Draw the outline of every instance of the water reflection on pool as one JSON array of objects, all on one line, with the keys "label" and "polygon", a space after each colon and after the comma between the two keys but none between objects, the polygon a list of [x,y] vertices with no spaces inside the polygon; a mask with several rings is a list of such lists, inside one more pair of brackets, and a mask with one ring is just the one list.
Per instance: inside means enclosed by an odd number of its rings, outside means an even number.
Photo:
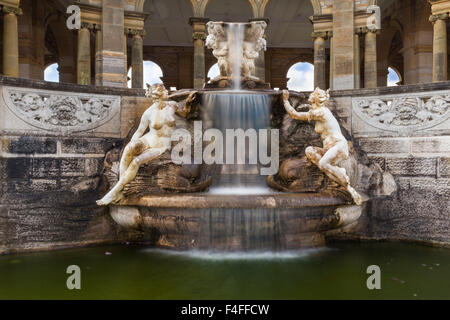
[{"label": "water reflection on pool", "polygon": [[[7,299],[450,299],[450,250],[404,244],[373,243],[339,245],[324,249],[275,253],[264,252],[246,253],[193,252],[183,253],[124,245],[16,255],[0,256],[0,299]],[[378,265],[381,269],[381,290],[369,291],[366,286],[367,268],[371,265]],[[68,265],[78,265],[81,269],[81,290],[70,291],[66,287]]]}]

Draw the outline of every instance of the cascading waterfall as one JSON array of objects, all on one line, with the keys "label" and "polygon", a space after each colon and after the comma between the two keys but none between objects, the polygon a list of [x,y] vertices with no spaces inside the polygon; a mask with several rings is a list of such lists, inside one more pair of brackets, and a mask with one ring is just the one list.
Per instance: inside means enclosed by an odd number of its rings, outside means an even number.
[{"label": "cascading waterfall", "polygon": [[[270,119],[269,121],[271,99],[268,94],[260,93],[245,93],[225,92],[205,93],[203,102],[205,109],[205,117],[209,126],[220,130],[224,136],[224,164],[219,166],[211,192],[217,194],[264,194],[269,193],[269,189],[266,187],[265,176],[260,175],[260,165],[258,157],[258,148],[262,146],[267,150],[262,150],[266,155],[270,155],[269,145],[268,141],[260,141],[259,129],[270,129]],[[250,141],[250,138],[246,138],[245,149],[245,163],[238,163],[237,155],[239,146],[236,139],[226,139],[227,129],[242,129],[246,131],[254,128],[257,141]],[[231,152],[235,155],[233,163],[226,163],[226,155]]]},{"label": "cascading waterfall", "polygon": [[[203,231],[204,236],[203,247],[218,248],[225,250],[233,250],[235,246],[248,250],[278,250],[284,247],[284,242],[279,224],[278,211],[269,209],[213,209],[202,209]],[[218,129],[226,136],[226,129],[253,129],[257,132],[261,129],[270,129],[270,116],[271,100],[269,95],[262,93],[237,92],[233,91],[224,92],[205,93],[203,99],[205,123],[210,127]],[[246,141],[245,152],[245,164],[237,164],[236,160],[238,144],[229,142],[224,144],[224,164],[218,166],[217,174],[214,178],[214,185],[210,188],[210,193],[219,195],[265,194],[273,192],[266,185],[265,176],[260,175],[260,163],[250,164],[258,159],[256,154],[251,155],[249,141]],[[230,151],[234,153],[235,159],[234,164],[226,164],[226,154]],[[269,144],[265,143],[267,149]]]},{"label": "cascading waterfall", "polygon": [[201,210],[203,228],[201,232],[203,236],[199,245],[204,248],[209,248],[213,250],[217,250],[234,251],[238,248],[245,251],[262,251],[266,250],[277,251],[286,248],[286,240],[283,234],[284,229],[280,222],[280,214],[278,210],[270,209],[217,209],[212,208]]},{"label": "cascading waterfall", "polygon": [[242,68],[243,48],[244,37],[245,25],[241,23],[228,23],[228,43],[231,65],[232,69],[233,87],[234,90],[241,90],[241,72]]}]

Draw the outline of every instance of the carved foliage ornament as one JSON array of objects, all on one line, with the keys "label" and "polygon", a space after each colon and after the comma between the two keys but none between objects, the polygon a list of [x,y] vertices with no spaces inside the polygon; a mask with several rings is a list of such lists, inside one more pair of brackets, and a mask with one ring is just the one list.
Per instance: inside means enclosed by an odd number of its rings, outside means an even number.
[{"label": "carved foliage ornament", "polygon": [[3,94],[6,104],[11,111],[22,120],[33,126],[44,130],[55,131],[67,131],[76,132],[89,130],[98,127],[112,119],[118,113],[120,106],[120,97],[71,93],[65,93],[40,90],[13,88],[4,87]]},{"label": "carved foliage ornament", "polygon": [[385,97],[376,97],[364,99],[355,99],[353,103],[353,108],[359,117],[375,127],[390,131],[399,131],[413,129],[421,130],[435,126],[449,118],[450,114],[450,94],[446,93],[441,95],[437,94],[428,97],[411,95],[409,96]]}]

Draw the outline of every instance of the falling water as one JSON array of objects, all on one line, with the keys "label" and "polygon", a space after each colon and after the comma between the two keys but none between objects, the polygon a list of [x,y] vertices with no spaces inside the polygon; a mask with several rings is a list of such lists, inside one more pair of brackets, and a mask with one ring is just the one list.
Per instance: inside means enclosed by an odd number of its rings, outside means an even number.
[{"label": "falling water", "polygon": [[272,209],[216,209],[212,208],[202,210],[201,214],[203,227],[201,233],[203,236],[200,241],[199,246],[214,250],[236,251],[234,250],[253,251],[270,250],[277,251],[286,248],[286,240],[283,233],[284,229],[280,222],[280,211]]},{"label": "falling water", "polygon": [[[245,148],[245,164],[237,164],[237,145],[236,141],[227,145],[226,137],[226,129],[242,129],[245,131],[249,129],[255,129],[257,134],[260,129],[270,129],[269,119],[270,109],[270,98],[268,94],[243,92],[237,93],[233,91],[227,92],[205,93],[203,103],[205,107],[205,115],[207,126],[221,130],[224,137],[224,164],[218,169],[211,192],[217,194],[264,194],[269,192],[265,182],[265,176],[260,176],[260,165],[258,159],[258,154],[252,154],[248,139]],[[235,160],[233,164],[229,164],[225,163],[226,155],[229,151],[234,152]],[[265,150],[268,156],[271,150]],[[269,147],[269,142],[264,144]],[[259,134],[257,143],[259,144]]]},{"label": "falling water", "polygon": [[245,28],[245,24],[239,23],[228,23],[228,44],[231,64],[232,68],[233,88],[235,90],[241,90],[241,75],[243,52],[244,32]]}]

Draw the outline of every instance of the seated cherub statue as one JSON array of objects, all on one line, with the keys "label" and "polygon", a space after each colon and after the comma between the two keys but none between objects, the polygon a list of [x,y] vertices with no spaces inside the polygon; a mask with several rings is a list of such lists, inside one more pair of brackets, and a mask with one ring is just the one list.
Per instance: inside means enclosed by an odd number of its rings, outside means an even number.
[{"label": "seated cherub statue", "polygon": [[289,101],[289,91],[283,89],[283,100],[284,106],[288,114],[294,119],[304,121],[315,121],[315,131],[320,135],[323,142],[323,148],[315,147],[311,146],[306,148],[305,153],[307,158],[313,163],[332,180],[344,187],[350,194],[357,205],[361,205],[362,201],[360,194],[350,185],[350,180],[345,169],[338,166],[339,163],[349,157],[349,148],[348,143],[342,133],[338,122],[326,105],[329,100],[329,92],[318,88],[311,94],[308,102],[312,105],[308,112],[297,112],[292,106]]},{"label": "seated cherub statue", "polygon": [[[196,91],[192,91],[187,98],[185,106],[181,109],[175,101],[168,100],[168,92],[162,84],[157,84],[152,86],[147,85],[147,96],[151,96],[153,103],[142,115],[139,126],[129,142],[124,149],[120,162],[119,173],[119,180],[116,184],[102,199],[97,201],[97,205],[106,205],[120,201],[122,197],[122,191],[125,185],[135,178],[140,166],[160,157],[166,151],[171,149],[171,135],[175,128],[175,113],[183,117],[187,117],[191,109],[191,104],[195,99]],[[147,129],[149,130],[146,134]]]}]

